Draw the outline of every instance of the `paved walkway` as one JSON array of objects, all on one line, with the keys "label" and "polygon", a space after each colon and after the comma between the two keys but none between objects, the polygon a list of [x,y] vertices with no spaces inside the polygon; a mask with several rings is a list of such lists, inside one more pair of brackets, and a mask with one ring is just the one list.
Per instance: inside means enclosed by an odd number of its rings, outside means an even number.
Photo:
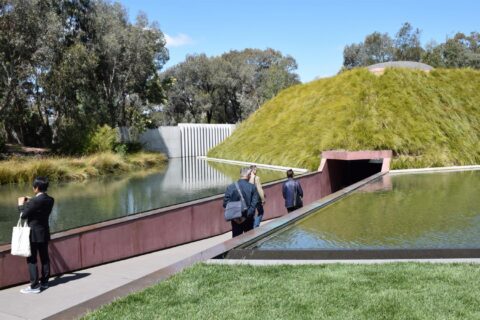
[{"label": "paved walkway", "polygon": [[231,232],[219,236],[164,250],[100,266],[82,270],[51,279],[49,288],[40,294],[22,294],[18,291],[28,285],[23,285],[6,289],[0,291],[0,320],[43,319],[110,291],[172,264],[224,241],[231,238]]}]

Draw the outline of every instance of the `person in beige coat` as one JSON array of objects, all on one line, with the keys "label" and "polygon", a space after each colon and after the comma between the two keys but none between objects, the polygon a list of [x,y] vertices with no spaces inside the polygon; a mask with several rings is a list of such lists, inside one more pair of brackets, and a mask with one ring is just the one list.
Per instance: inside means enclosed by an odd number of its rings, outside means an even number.
[{"label": "person in beige coat", "polygon": [[251,165],[250,168],[250,177],[249,181],[250,183],[255,185],[256,188],[260,198],[260,200],[257,205],[256,209],[257,213],[255,216],[254,221],[254,226],[252,227],[256,228],[259,227],[263,217],[264,213],[265,198],[265,196],[261,183],[260,178],[257,174],[257,168],[255,165]]}]

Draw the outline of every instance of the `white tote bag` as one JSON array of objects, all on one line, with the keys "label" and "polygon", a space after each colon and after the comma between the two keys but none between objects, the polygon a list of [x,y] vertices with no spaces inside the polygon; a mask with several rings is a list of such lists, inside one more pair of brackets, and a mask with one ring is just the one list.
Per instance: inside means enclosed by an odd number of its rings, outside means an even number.
[{"label": "white tote bag", "polygon": [[20,218],[16,226],[13,227],[11,246],[11,254],[18,256],[28,257],[31,255],[30,240],[30,227],[27,226],[27,221],[25,221],[23,227],[21,224],[21,220]]}]

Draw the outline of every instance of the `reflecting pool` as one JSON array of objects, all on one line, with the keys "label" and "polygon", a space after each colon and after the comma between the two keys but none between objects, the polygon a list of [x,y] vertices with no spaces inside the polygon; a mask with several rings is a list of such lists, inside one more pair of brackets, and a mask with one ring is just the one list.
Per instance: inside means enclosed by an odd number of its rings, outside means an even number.
[{"label": "reflecting pool", "polygon": [[253,246],[260,250],[277,249],[379,249],[456,248],[480,248],[480,171],[462,171],[456,172],[386,175],[366,185],[347,196],[323,208],[292,225],[260,241]]},{"label": "reflecting pool", "polygon": [[[132,174],[85,181],[86,182],[51,183],[48,193],[55,198],[55,204],[50,219],[51,231],[56,232],[112,219],[149,210],[199,199],[223,193],[227,185],[239,178],[239,166],[215,163],[191,158],[183,159],[170,159],[168,165],[160,171],[141,172]],[[31,186],[14,184],[0,186],[0,243],[10,243],[12,227],[18,220],[18,212],[16,207],[17,197],[25,195],[32,195]],[[273,181],[284,177],[284,173],[277,171],[258,169],[258,173],[263,182]]]}]

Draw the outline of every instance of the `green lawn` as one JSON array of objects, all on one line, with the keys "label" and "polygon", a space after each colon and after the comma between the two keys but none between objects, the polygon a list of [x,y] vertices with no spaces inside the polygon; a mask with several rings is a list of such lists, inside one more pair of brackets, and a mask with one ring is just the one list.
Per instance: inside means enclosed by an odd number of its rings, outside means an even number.
[{"label": "green lawn", "polygon": [[197,265],[181,273],[142,292],[130,295],[86,316],[84,319],[349,319],[480,319],[480,266],[467,264],[444,264],[396,263],[377,265],[343,265],[254,267],[248,266]]}]

